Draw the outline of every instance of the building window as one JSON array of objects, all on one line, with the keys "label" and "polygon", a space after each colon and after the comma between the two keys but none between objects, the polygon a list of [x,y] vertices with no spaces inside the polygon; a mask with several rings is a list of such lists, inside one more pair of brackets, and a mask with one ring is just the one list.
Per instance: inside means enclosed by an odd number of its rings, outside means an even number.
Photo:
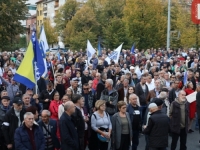
[{"label": "building window", "polygon": [[40,10],[40,16],[42,16],[42,10]]},{"label": "building window", "polygon": [[28,6],[28,10],[36,10],[36,6]]},{"label": "building window", "polygon": [[39,11],[37,11],[37,16],[40,16]]},{"label": "building window", "polygon": [[40,21],[37,21],[38,27],[40,23],[38,22]]},{"label": "building window", "polygon": [[40,20],[40,24],[42,25],[42,20]]}]

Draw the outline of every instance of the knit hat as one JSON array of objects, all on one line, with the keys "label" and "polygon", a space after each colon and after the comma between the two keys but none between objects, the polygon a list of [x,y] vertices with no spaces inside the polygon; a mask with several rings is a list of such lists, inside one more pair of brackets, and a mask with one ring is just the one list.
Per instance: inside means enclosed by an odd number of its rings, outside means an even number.
[{"label": "knit hat", "polygon": [[97,100],[95,104],[95,106],[98,110],[100,107],[101,106],[107,102],[104,100]]}]

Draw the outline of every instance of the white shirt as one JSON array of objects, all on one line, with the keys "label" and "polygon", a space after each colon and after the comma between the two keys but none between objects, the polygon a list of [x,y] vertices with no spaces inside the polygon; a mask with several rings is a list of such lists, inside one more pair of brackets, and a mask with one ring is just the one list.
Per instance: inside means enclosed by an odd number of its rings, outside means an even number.
[{"label": "white shirt", "polygon": [[146,84],[148,87],[149,91],[153,90],[155,88],[155,84],[154,83],[152,79],[152,82],[149,84],[147,81]]}]

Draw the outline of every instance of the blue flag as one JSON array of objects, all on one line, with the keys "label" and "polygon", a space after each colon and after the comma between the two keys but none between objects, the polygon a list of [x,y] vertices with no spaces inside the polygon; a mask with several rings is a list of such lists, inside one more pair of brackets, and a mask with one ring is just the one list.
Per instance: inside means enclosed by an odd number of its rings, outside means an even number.
[{"label": "blue flag", "polygon": [[131,52],[132,54],[136,52],[135,51],[134,43],[131,49]]},{"label": "blue flag", "polygon": [[45,65],[43,60],[42,49],[41,51],[40,46],[38,40],[37,40],[35,31],[33,31],[31,38],[32,43],[33,43],[34,59],[34,64],[35,74],[36,80],[40,80],[38,79],[44,74],[45,70]]},{"label": "blue flag", "polygon": [[187,83],[187,71],[184,72],[184,77],[183,82],[185,86]]}]

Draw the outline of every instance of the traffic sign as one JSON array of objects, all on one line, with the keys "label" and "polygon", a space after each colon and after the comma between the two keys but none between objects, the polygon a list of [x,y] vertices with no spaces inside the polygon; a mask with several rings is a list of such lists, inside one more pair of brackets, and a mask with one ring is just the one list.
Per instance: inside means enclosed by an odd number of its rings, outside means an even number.
[{"label": "traffic sign", "polygon": [[191,17],[194,24],[200,24],[200,0],[194,0],[192,1],[191,10]]}]

